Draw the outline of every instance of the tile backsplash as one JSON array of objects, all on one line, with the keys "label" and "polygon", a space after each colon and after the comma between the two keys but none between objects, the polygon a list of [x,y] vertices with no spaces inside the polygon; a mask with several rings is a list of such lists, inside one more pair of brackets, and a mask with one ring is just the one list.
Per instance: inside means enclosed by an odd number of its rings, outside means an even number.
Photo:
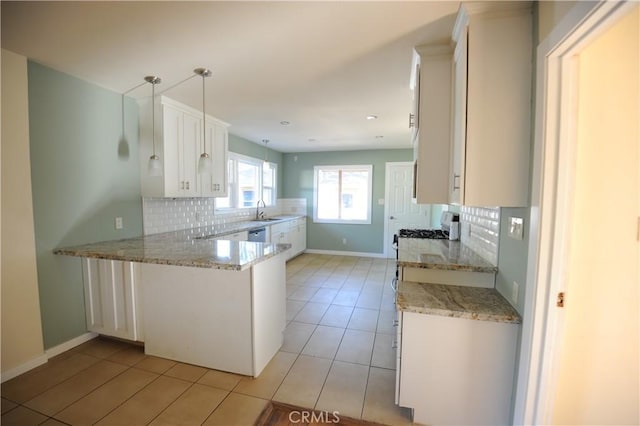
[{"label": "tile backsplash", "polygon": [[497,266],[500,222],[500,209],[497,207],[493,208],[485,207],[471,207],[464,206],[460,207],[461,234],[460,238],[462,243],[466,245],[479,255],[492,264]]},{"label": "tile backsplash", "polygon": [[[222,210],[215,211],[214,206],[214,198],[143,198],[143,231],[145,235],[208,226],[251,220],[255,215],[255,207],[249,208]],[[276,205],[262,209],[267,216],[282,214],[306,214],[306,199],[278,199]]]}]

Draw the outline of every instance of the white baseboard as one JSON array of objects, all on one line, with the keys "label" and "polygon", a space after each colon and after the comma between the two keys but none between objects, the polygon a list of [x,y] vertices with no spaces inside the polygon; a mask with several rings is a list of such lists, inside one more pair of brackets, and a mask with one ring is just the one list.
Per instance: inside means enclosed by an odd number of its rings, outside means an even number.
[{"label": "white baseboard", "polygon": [[48,360],[46,353],[45,353],[22,364],[10,370],[1,373],[1,377],[0,381],[3,383],[20,375],[47,362]]},{"label": "white baseboard", "polygon": [[46,350],[45,353],[49,359],[54,357],[81,344],[93,339],[98,336],[98,333],[88,332],[84,334],[63,343]]},{"label": "white baseboard", "polygon": [[384,258],[388,258],[382,253],[357,252],[346,251],[326,250],[306,249],[304,253],[318,254],[335,255],[348,256],[363,257]]},{"label": "white baseboard", "polygon": [[10,370],[1,373],[1,377],[0,382],[3,383],[48,362],[49,359],[77,346],[98,336],[97,333],[88,332],[75,338],[47,350],[43,354],[24,363]]}]

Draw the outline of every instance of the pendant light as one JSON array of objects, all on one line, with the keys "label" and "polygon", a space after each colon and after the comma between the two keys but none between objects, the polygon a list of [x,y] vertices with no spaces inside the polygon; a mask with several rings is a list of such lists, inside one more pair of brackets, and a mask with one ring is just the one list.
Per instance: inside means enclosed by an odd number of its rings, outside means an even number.
[{"label": "pendant light", "polygon": [[154,76],[147,76],[143,79],[152,85],[152,96],[151,100],[152,108],[152,136],[153,152],[149,159],[148,166],[148,174],[151,176],[162,176],[162,165],[160,159],[156,153],[155,138],[155,85],[161,83],[161,78]]},{"label": "pendant light", "polygon": [[268,151],[267,144],[269,143],[269,139],[263,139],[262,141],[265,145],[265,153],[264,158],[263,169],[267,169],[269,168],[268,155]]},{"label": "pendant light", "polygon": [[206,151],[205,136],[206,138],[205,113],[205,78],[211,76],[212,74],[211,70],[204,68],[195,68],[194,73],[202,77],[202,115],[203,113],[202,126],[203,131],[202,134],[202,152],[199,159],[198,164],[198,173],[201,174],[212,173],[212,168],[211,159],[209,155]]}]

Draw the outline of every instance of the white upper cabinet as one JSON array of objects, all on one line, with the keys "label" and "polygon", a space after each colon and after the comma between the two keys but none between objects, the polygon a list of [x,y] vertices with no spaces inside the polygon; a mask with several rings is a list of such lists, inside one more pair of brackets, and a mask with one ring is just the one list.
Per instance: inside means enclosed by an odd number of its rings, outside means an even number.
[{"label": "white upper cabinet", "polygon": [[447,204],[449,199],[449,163],[451,134],[451,75],[453,51],[450,45],[424,45],[416,47],[414,51],[413,63],[410,87],[413,91],[415,116],[411,117],[414,125],[414,190],[413,197],[414,201],[420,204]]},{"label": "white upper cabinet", "polygon": [[207,153],[211,156],[213,164],[212,173],[200,175],[200,195],[204,197],[223,197],[227,196],[228,188],[228,175],[227,170],[228,148],[228,137],[227,124],[207,116],[205,138],[205,147]]},{"label": "white upper cabinet", "polygon": [[206,115],[205,130],[205,150],[211,157],[213,173],[198,175],[197,170],[197,163],[203,148],[202,143],[202,112],[162,96],[155,99],[155,151],[163,165],[163,176],[150,176],[148,170],[148,162],[153,150],[151,127],[152,119],[152,108],[150,98],[139,101],[140,133],[140,152],[142,196],[147,197],[207,197],[226,196],[227,188],[227,174],[228,124]]},{"label": "white upper cabinet", "polygon": [[531,128],[532,34],[531,2],[517,2],[484,2],[462,3],[454,26],[453,39],[455,45],[453,67],[453,106],[452,135],[449,181],[451,203],[475,206],[528,206]]}]

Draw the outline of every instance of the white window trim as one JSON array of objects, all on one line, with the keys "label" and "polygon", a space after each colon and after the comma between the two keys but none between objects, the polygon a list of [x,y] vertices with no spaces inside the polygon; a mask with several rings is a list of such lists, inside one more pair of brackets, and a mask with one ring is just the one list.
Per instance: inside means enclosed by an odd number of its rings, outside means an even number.
[{"label": "white window trim", "polygon": [[[314,166],[314,187],[313,210],[313,223],[346,224],[372,224],[372,193],[373,171],[373,165],[369,164],[363,164],[361,165],[355,164],[349,165],[320,165]],[[318,195],[318,170],[361,170],[367,170],[368,174],[367,193],[367,219],[361,220],[328,219],[321,219],[317,217]]]},{"label": "white window trim", "polygon": [[[260,198],[262,198],[263,184],[263,168],[265,161],[260,159],[237,153],[229,151],[227,160],[241,161],[253,164],[260,168],[259,177]],[[226,213],[240,212],[248,210],[255,209],[255,206],[249,207],[218,207],[214,200],[214,211]],[[278,165],[277,163],[266,161],[273,166],[275,177],[273,191],[273,203],[266,207],[276,207],[278,196],[277,190],[278,184],[277,180],[278,176]],[[229,191],[229,197],[233,196]],[[228,184],[232,184],[231,179]],[[237,170],[233,173],[237,174]],[[234,179],[238,178],[234,175]],[[233,166],[237,168],[237,165]]]}]

